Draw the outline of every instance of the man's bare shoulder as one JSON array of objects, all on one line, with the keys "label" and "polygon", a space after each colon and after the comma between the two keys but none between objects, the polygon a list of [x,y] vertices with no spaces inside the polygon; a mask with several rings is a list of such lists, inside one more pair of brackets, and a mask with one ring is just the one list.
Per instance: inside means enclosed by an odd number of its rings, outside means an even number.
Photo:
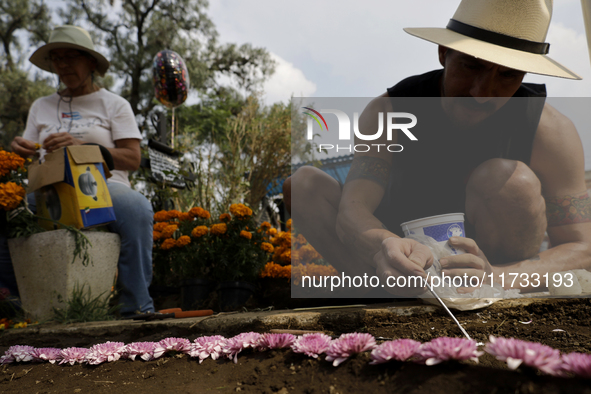
[{"label": "man's bare shoulder", "polygon": [[569,193],[584,186],[584,155],[581,141],[575,126],[571,120],[555,108],[546,103],[542,113],[534,141],[530,166],[542,183],[544,195],[557,195]]},{"label": "man's bare shoulder", "polygon": [[363,112],[365,114],[370,113],[387,112],[392,111],[392,107],[390,98],[387,92],[384,93],[374,98],[370,102],[366,107]]}]

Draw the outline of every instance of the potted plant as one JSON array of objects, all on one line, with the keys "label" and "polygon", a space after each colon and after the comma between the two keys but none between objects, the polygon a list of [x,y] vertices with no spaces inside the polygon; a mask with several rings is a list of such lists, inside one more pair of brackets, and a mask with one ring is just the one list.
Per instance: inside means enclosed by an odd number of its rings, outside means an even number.
[{"label": "potted plant", "polygon": [[157,212],[154,216],[155,223],[153,232],[154,246],[153,258],[154,266],[154,281],[157,285],[166,286],[181,286],[181,307],[185,310],[197,309],[213,288],[213,283],[210,279],[214,256],[209,227],[211,214],[201,207],[193,207],[187,212],[182,212],[175,210]]},{"label": "potted plant", "polygon": [[[0,217],[5,222],[4,233],[9,239],[8,243],[23,309],[38,320],[51,317],[53,307],[63,307],[75,286],[89,285],[93,298],[110,292],[115,275],[119,252],[119,235],[101,232],[81,232],[67,225],[65,230],[45,231],[38,223],[39,218],[28,209],[24,184],[27,172],[24,159],[13,153],[0,150],[0,207],[3,213]],[[92,264],[98,260],[102,264]]]},{"label": "potted plant", "polygon": [[274,247],[268,241],[267,231],[271,225],[265,222],[258,227],[253,215],[253,211],[244,204],[232,204],[229,209],[230,213],[220,214],[220,223],[212,224],[211,231],[213,250],[215,257],[215,263],[212,275],[219,282],[218,289],[218,296],[221,309],[226,310],[236,309],[245,303],[255,290],[254,283],[259,276],[261,271],[269,260]]}]

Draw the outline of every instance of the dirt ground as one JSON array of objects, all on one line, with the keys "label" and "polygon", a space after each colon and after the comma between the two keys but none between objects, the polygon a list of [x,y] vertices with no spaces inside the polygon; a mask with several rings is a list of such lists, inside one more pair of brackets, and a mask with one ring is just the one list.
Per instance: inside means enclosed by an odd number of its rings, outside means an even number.
[{"label": "dirt ground", "polygon": [[[358,355],[335,368],[322,358],[317,360],[284,350],[258,353],[250,351],[239,353],[237,364],[226,360],[206,360],[201,364],[185,355],[169,356],[150,362],[124,360],[95,366],[80,365],[60,366],[49,364],[10,364],[0,368],[0,393],[134,393],[147,391],[184,393],[205,392],[302,393],[352,393],[356,392],[421,393],[591,393],[591,380],[543,376],[531,370],[509,371],[504,364],[487,355],[481,356],[479,366],[472,363],[446,363],[430,367],[408,363],[393,363],[377,366],[368,365],[369,354]],[[540,342],[566,352],[573,351],[591,353],[591,299],[556,300],[539,301],[529,305],[508,308],[495,305],[479,311],[457,312],[458,319],[474,339],[485,342],[489,335],[508,337]],[[378,316],[342,309],[319,323],[318,330],[337,336],[344,332],[368,332],[381,340],[403,338],[410,338],[424,342],[440,336],[461,336],[460,332],[443,310],[416,316],[400,316],[393,314]],[[199,336],[221,333],[193,332],[188,329],[175,329],[164,332],[142,328],[116,337],[80,337],[75,335],[23,336],[21,341],[13,335],[9,341],[0,335],[0,352],[4,352],[9,346],[17,344],[45,347],[89,346],[109,340],[128,343],[136,341],[155,341],[172,336],[193,339]],[[229,337],[237,332],[222,333]]]}]

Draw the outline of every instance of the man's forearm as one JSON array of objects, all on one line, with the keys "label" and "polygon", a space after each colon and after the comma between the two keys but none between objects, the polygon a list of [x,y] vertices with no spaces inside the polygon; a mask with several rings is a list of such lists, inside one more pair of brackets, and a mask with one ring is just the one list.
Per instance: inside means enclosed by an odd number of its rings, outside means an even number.
[{"label": "man's forearm", "polygon": [[337,217],[337,224],[336,233],[342,243],[351,246],[356,253],[357,257],[367,264],[374,266],[373,259],[374,255],[380,251],[382,242],[384,239],[397,236],[391,232],[367,209],[363,203],[357,203],[352,201],[347,204],[342,206]]},{"label": "man's forearm", "polygon": [[493,266],[493,270],[495,277],[495,281],[503,285],[505,289],[509,289],[513,288],[520,289],[524,292],[543,291],[547,289],[547,285],[552,279],[552,274],[556,272],[560,272],[578,269],[586,269],[591,270],[591,246],[584,242],[573,243],[575,242],[562,244],[542,252],[532,258],[522,261],[516,262],[501,266]]}]

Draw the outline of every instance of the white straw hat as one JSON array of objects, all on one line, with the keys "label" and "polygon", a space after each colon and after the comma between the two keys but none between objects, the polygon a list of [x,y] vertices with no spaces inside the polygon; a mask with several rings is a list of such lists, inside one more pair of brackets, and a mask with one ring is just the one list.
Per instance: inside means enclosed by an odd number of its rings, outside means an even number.
[{"label": "white straw hat", "polygon": [[44,70],[55,73],[54,69],[49,58],[49,52],[53,49],[62,49],[71,48],[83,51],[94,57],[97,61],[97,66],[96,70],[99,75],[103,76],[111,64],[103,55],[95,51],[93,42],[88,32],[80,27],[68,25],[55,27],[51,34],[48,43],[37,49],[29,59],[31,63]]},{"label": "white straw hat", "polygon": [[455,13],[446,28],[404,28],[406,32],[417,37],[502,66],[526,72],[572,79],[582,79],[580,76],[547,56],[549,45],[545,41],[552,14],[552,0],[462,0]]}]

